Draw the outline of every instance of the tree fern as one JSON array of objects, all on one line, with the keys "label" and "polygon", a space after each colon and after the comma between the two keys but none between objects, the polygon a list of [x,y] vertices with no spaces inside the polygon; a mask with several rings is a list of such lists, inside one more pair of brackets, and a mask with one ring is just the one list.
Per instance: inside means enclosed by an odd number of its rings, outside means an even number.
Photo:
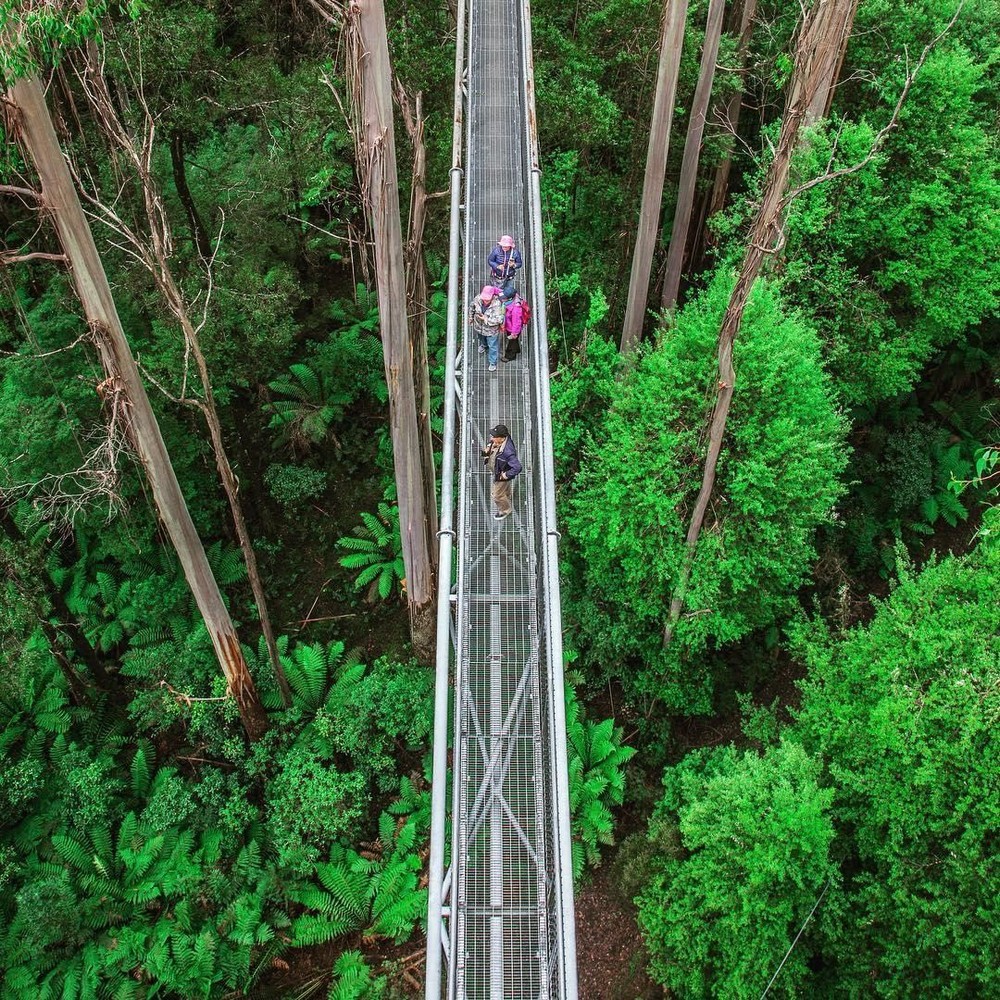
[{"label": "tree fern", "polygon": [[151,745],[148,740],[141,740],[136,749],[131,766],[132,789],[133,795],[139,798],[145,798],[149,792],[151,781],[151,773],[150,760],[153,752]]},{"label": "tree fern", "polygon": [[370,586],[370,596],[378,595],[382,600],[386,600],[404,584],[405,570],[403,563],[398,507],[380,501],[376,515],[365,512],[361,514],[362,524],[354,529],[353,535],[339,538],[336,546],[349,552],[337,561],[347,569],[360,570],[355,579],[354,586],[357,591]]},{"label": "tree fern", "polygon": [[294,648],[286,674],[297,703],[314,711],[322,705],[327,686],[329,665],[327,652],[321,644],[298,644]]},{"label": "tree fern", "polygon": [[308,365],[299,363],[291,365],[288,372],[269,383],[270,390],[281,397],[267,404],[266,409],[271,416],[268,426],[279,431],[278,443],[290,446],[293,451],[304,453],[330,436],[331,425],[343,417],[345,408],[355,397],[350,388],[339,384]]},{"label": "tree fern", "polygon": [[297,947],[307,947],[325,943],[353,929],[348,922],[340,919],[307,914],[296,918],[292,922],[291,929],[293,944]]},{"label": "tree fern", "polygon": [[566,686],[566,718],[570,799],[573,833],[572,847],[574,876],[579,878],[586,863],[596,867],[601,861],[600,847],[614,843],[612,806],[622,804],[625,788],[625,764],[635,755],[635,749],[622,745],[623,732],[611,719],[596,723],[586,719],[572,687]]},{"label": "tree fern", "polygon": [[360,952],[353,950],[341,954],[334,963],[332,983],[326,1000],[375,1000],[384,995],[386,983],[385,977],[374,978],[370,970]]}]

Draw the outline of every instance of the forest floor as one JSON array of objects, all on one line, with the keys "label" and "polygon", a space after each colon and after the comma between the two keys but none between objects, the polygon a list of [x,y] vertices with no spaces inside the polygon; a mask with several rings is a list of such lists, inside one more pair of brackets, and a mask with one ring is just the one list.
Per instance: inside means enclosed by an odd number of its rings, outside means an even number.
[{"label": "forest floor", "polygon": [[666,996],[662,988],[652,982],[646,974],[647,955],[637,924],[636,906],[621,894],[613,865],[608,860],[592,874],[588,882],[576,895],[576,932],[579,993],[581,1000],[650,1000]]}]

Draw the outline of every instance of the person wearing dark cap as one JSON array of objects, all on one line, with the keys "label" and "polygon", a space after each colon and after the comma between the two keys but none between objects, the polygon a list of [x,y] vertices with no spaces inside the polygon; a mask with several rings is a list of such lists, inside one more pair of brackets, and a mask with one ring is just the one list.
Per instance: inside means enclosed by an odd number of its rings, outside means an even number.
[{"label": "person wearing dark cap", "polygon": [[496,508],[493,519],[500,520],[512,514],[512,492],[513,480],[522,470],[522,465],[518,457],[508,429],[504,424],[497,424],[490,432],[490,442],[483,452],[484,462],[492,474],[492,484],[491,495]]},{"label": "person wearing dark cap", "polygon": [[502,235],[488,256],[488,265],[490,267],[491,279],[505,294],[513,293],[515,273],[523,266],[522,256],[516,247],[515,240],[509,235]]}]

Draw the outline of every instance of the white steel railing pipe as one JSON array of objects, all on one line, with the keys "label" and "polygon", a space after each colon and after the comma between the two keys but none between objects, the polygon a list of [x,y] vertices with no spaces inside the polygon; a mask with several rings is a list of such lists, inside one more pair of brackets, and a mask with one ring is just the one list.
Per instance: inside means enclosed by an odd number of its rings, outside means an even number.
[{"label": "white steel railing pipe", "polygon": [[459,318],[463,314],[460,280],[463,109],[462,82],[464,71],[465,0],[458,5],[454,91],[453,154],[450,175],[450,212],[449,265],[446,343],[445,398],[439,529],[437,632],[432,780],[431,833],[429,869],[425,999],[439,1000],[441,993],[441,970],[443,922],[444,857],[447,801],[447,757],[449,729],[452,559],[454,543],[454,484],[456,401],[456,370]]},{"label": "white steel railing pipe", "polygon": [[561,1000],[578,1000],[578,987],[568,762],[566,738],[565,695],[561,616],[561,602],[558,569],[558,532],[555,511],[555,482],[547,342],[547,319],[544,272],[541,194],[540,186],[541,170],[536,121],[530,0],[522,0],[522,38],[526,87],[526,126],[530,168],[528,203],[533,252],[531,266],[535,321],[538,337],[535,358],[536,396],[538,403],[539,454],[543,464],[541,499],[544,534],[543,562],[546,594],[545,617],[550,738],[552,744],[555,834],[558,857],[553,859],[557,905],[559,955],[550,957],[559,961],[561,968]]}]

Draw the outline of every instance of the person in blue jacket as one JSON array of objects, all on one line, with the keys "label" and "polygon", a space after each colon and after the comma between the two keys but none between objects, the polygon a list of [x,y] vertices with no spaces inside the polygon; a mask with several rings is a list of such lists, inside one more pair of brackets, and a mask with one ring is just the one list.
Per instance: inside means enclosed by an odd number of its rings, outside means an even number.
[{"label": "person in blue jacket", "polygon": [[512,513],[513,479],[522,472],[522,465],[518,457],[508,429],[504,424],[497,424],[490,432],[490,441],[483,453],[484,463],[492,473],[492,482],[491,495],[497,511],[492,516],[497,520],[502,520]]},{"label": "person in blue jacket", "polygon": [[514,239],[509,235],[502,235],[488,256],[488,263],[493,283],[500,287],[506,297],[512,297],[514,290],[514,277],[516,273],[523,265],[522,257],[516,247]]}]

